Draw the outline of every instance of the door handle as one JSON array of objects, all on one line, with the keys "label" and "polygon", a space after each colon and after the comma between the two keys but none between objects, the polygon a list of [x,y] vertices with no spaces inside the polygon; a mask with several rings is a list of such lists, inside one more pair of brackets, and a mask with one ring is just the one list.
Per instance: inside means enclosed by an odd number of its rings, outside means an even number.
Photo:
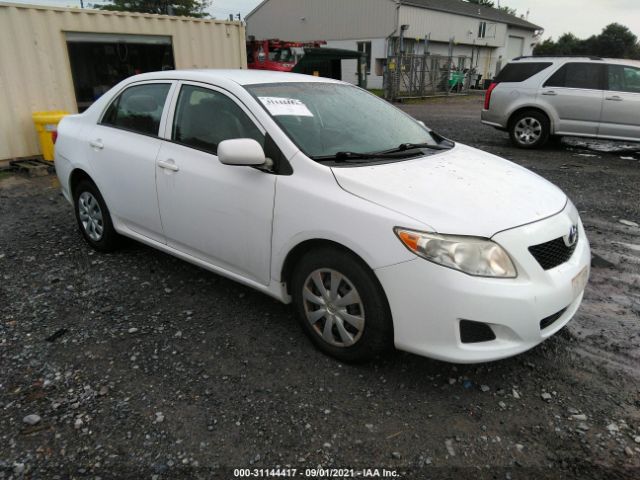
[{"label": "door handle", "polygon": [[550,96],[557,96],[558,94],[554,91],[545,91],[541,94],[543,95]]},{"label": "door handle", "polygon": [[105,147],[104,146],[102,142],[101,139],[97,139],[97,140],[89,142],[90,147],[97,150],[101,150]]},{"label": "door handle", "polygon": [[619,96],[615,95],[615,96],[606,97],[606,100],[613,101],[623,101],[623,99]]},{"label": "door handle", "polygon": [[179,171],[179,167],[177,166],[173,160],[169,159],[170,160],[162,161],[158,161],[157,164],[159,168],[165,169],[170,171],[177,172]]}]

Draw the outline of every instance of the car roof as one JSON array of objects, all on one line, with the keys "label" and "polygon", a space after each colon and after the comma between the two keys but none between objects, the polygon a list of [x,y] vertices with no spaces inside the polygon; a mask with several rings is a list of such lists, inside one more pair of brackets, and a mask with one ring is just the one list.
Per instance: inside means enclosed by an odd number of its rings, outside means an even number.
[{"label": "car roof", "polygon": [[631,65],[640,67],[640,60],[608,58],[602,58],[594,56],[544,56],[526,56],[514,58],[511,62],[523,63],[532,62],[550,61],[559,63],[572,61],[585,62],[600,62],[612,64]]},{"label": "car roof", "polygon": [[175,70],[156,72],[150,72],[130,77],[130,81],[160,80],[158,79],[177,80],[196,81],[208,83],[208,82],[231,81],[241,85],[300,82],[313,83],[336,83],[341,84],[346,83],[337,80],[326,78],[307,75],[283,72],[260,70],[234,69],[193,69],[191,70]]}]

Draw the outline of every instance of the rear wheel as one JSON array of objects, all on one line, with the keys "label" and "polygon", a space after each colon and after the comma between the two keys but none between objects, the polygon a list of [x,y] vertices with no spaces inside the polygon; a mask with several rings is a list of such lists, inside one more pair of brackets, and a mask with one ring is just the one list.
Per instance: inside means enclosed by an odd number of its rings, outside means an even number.
[{"label": "rear wheel", "polygon": [[393,340],[393,331],[390,312],[384,293],[372,271],[357,258],[345,251],[329,248],[311,252],[304,256],[296,267],[292,277],[291,287],[294,304],[298,318],[303,328],[317,347],[324,352],[342,361],[353,362],[366,360],[391,347]]},{"label": "rear wheel", "polygon": [[529,149],[540,148],[548,141],[550,133],[550,123],[548,118],[545,114],[532,110],[517,113],[511,120],[509,131],[511,139],[514,145],[520,148]]},{"label": "rear wheel", "polygon": [[76,218],[81,232],[88,244],[96,250],[105,252],[112,251],[120,245],[121,241],[121,237],[114,229],[108,209],[103,198],[94,183],[87,179],[82,179],[74,189],[74,201]]}]

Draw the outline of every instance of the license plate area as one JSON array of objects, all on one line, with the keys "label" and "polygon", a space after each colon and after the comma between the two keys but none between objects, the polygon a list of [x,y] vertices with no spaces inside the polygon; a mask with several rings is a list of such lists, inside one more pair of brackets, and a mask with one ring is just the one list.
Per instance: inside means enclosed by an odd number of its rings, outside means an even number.
[{"label": "license plate area", "polygon": [[572,286],[573,294],[574,298],[578,296],[583,292],[586,287],[588,281],[589,275],[589,266],[585,266],[572,280]]}]

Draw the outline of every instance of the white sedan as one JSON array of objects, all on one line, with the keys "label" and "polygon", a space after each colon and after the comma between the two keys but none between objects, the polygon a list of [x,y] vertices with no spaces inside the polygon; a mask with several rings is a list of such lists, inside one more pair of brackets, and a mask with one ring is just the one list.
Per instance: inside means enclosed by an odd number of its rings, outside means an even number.
[{"label": "white sedan", "polygon": [[350,84],[323,78],[264,71],[203,70],[149,73],[132,77],[115,86],[82,114],[68,116],[59,124],[55,163],[64,196],[73,204],[80,230],[91,247],[104,252],[116,248],[124,235],[244,284],[294,306],[302,327],[319,349],[344,361],[362,360],[391,347],[446,361],[468,363],[496,360],[523,352],[557,332],[576,314],[589,276],[590,249],[578,212],[561,190],[532,172],[493,155],[445,139],[386,102]]}]

